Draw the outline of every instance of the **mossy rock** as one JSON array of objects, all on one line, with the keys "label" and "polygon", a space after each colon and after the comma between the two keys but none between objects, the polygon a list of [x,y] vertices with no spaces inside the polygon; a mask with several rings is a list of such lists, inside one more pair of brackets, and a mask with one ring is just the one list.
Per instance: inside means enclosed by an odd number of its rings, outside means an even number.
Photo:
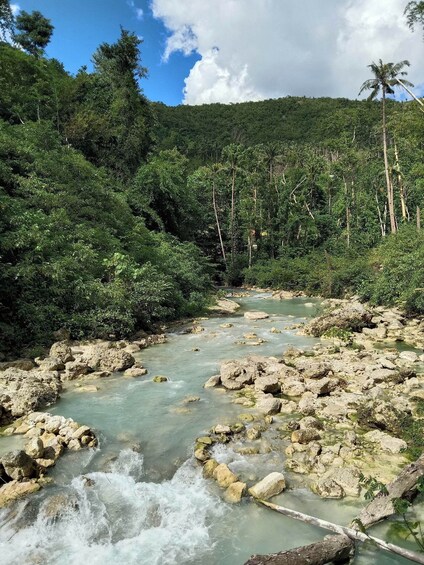
[{"label": "mossy rock", "polygon": [[244,431],[245,429],[245,425],[239,421],[231,426],[231,431],[234,433],[240,433]]},{"label": "mossy rock", "polygon": [[255,419],[253,415],[252,414],[244,413],[243,413],[238,416],[238,418],[243,422],[247,422],[245,423],[253,422]]},{"label": "mossy rock", "polygon": [[214,443],[213,439],[209,436],[202,436],[198,438],[197,439],[197,443],[207,445],[211,445]]},{"label": "mossy rock", "polygon": [[153,377],[152,381],[156,383],[160,383],[167,382],[169,380],[166,376],[162,376],[158,375],[158,376]]}]

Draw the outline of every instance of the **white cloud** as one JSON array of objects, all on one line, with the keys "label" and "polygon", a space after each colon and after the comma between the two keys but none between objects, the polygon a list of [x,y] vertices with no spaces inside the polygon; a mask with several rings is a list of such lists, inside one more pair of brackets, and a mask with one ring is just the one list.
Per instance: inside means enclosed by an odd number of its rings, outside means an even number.
[{"label": "white cloud", "polygon": [[152,10],[155,17],[161,19],[169,32],[163,59],[168,60],[172,53],[179,51],[187,55],[195,51],[201,58],[195,63],[185,81],[184,102],[190,104],[213,102],[232,102],[263,99],[288,95],[356,97],[360,86],[369,76],[368,64],[379,59],[395,62],[405,59],[410,59],[409,79],[418,84],[424,75],[424,64],[422,36],[419,32],[412,34],[406,25],[403,15],[406,0],[161,0],[152,0]]},{"label": "white cloud", "polygon": [[142,20],[144,15],[144,12],[142,8],[138,8],[136,5],[134,0],[127,0],[127,5],[131,8],[135,15],[138,20]]},{"label": "white cloud", "polygon": [[17,4],[10,4],[10,6],[12,13],[14,16],[18,14],[18,13],[21,9],[19,5]]}]

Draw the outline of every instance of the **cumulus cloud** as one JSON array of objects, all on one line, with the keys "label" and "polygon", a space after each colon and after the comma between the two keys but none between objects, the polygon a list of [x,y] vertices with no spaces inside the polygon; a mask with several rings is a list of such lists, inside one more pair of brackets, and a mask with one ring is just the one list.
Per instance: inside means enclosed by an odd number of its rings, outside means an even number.
[{"label": "cumulus cloud", "polygon": [[185,79],[184,102],[190,104],[255,100],[291,95],[347,97],[355,98],[363,81],[369,77],[368,63],[381,59],[390,63],[409,58],[411,65],[408,78],[418,85],[422,80],[424,69],[422,34],[412,34],[406,25],[403,15],[406,0],[289,0],[152,0],[153,15],[162,20],[169,33],[163,56],[166,61],[177,51],[188,55],[194,52],[201,56]]},{"label": "cumulus cloud", "polygon": [[14,16],[18,14],[21,9],[19,5],[17,4],[10,4],[10,6],[12,13]]}]

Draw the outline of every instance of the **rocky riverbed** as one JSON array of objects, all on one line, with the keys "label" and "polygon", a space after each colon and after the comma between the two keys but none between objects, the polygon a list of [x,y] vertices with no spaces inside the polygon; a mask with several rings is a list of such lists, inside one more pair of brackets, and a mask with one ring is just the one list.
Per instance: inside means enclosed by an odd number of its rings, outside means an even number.
[{"label": "rocky riverbed", "polygon": [[[257,356],[225,362],[221,365],[220,373],[206,381],[205,388],[218,387],[234,394],[233,402],[252,409],[252,413],[243,416],[237,421],[217,424],[208,435],[198,438],[194,450],[195,458],[203,464],[204,476],[214,478],[224,489],[224,500],[238,503],[244,495],[269,497],[269,493],[278,494],[286,485],[281,474],[271,474],[263,478],[266,484],[276,481],[281,487],[269,492],[233,472],[230,467],[214,456],[224,450],[215,448],[220,444],[244,455],[257,455],[264,452],[263,433],[272,439],[265,451],[284,451],[284,469],[300,476],[312,491],[324,498],[357,497],[361,491],[361,476],[370,475],[385,483],[390,481],[407,462],[407,449],[414,446],[414,441],[422,445],[422,437],[412,438],[409,447],[403,436],[421,417],[420,404],[424,397],[424,354],[410,350],[401,351],[392,347],[375,349],[386,340],[393,342],[409,342],[416,346],[422,344],[424,324],[420,319],[406,319],[399,310],[372,309],[354,301],[327,301],[327,311],[300,328],[300,333],[324,337],[310,352],[290,347],[281,358]],[[264,312],[247,312],[244,317],[255,321],[267,316]]]},{"label": "rocky riverbed", "polygon": [[[53,478],[55,483],[29,499],[40,507],[40,517],[28,530],[19,525],[1,527],[0,542],[16,560],[29,554],[17,549],[28,538],[30,547],[37,548],[44,535],[42,512],[56,496],[75,499],[45,542],[44,560],[51,549],[59,555],[71,552],[75,559],[85,560],[96,547],[107,561],[118,552],[123,563],[128,557],[123,547],[131,548],[133,558],[147,562],[166,551],[175,551],[176,562],[238,563],[254,552],[274,551],[297,544],[320,537],[309,530],[298,536],[298,525],[284,524],[285,540],[281,540],[279,519],[261,515],[259,528],[254,505],[246,504],[250,497],[283,497],[285,503],[307,511],[310,504],[324,512],[334,510],[343,524],[353,515],[361,472],[388,482],[407,461],[406,441],[395,422],[399,417],[403,424],[417,420],[422,395],[421,352],[418,348],[421,320],[409,320],[396,310],[370,309],[353,301],[330,301],[330,312],[311,321],[318,302],[309,298],[242,293],[240,306],[227,298],[218,305],[220,318],[199,319],[170,333],[169,342],[143,352],[149,341],[125,342],[56,343],[44,359],[22,360],[2,365],[0,373],[3,433],[10,434],[5,440],[20,440],[19,450],[31,458],[29,477],[22,471],[18,480],[9,475],[5,480],[31,492]],[[79,543],[70,549],[61,544],[62,524]],[[52,417],[61,419],[58,434],[45,429]],[[113,533],[113,540],[98,544],[104,534],[102,523]],[[347,505],[331,501],[319,502],[321,497],[350,498]],[[160,536],[152,547],[147,542],[159,526]],[[87,432],[85,441],[72,436],[81,427]],[[111,518],[116,515],[125,516],[125,529]],[[245,536],[243,552],[232,544]],[[12,505],[6,517],[7,524],[14,524]],[[226,502],[242,504],[216,504],[215,492]],[[137,520],[144,522],[136,532],[130,529]],[[53,415],[38,413],[50,404]],[[49,440],[63,447],[50,451]],[[235,533],[228,539],[221,536],[229,529]],[[211,546],[211,561],[202,553]],[[194,457],[186,461],[190,444]],[[415,349],[406,345],[412,335]],[[61,428],[74,430],[61,436]],[[220,510],[226,514],[221,527]],[[6,542],[12,535],[17,544]],[[84,534],[78,530],[84,522]]]}]

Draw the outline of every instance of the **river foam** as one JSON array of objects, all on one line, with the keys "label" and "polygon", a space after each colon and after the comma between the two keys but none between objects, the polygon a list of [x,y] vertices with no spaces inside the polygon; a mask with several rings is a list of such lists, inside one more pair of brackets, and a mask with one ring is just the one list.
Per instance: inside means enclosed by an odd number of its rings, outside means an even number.
[{"label": "river foam", "polygon": [[180,563],[190,563],[194,558],[199,559],[213,548],[209,535],[209,525],[223,514],[224,508],[221,502],[209,492],[199,470],[189,460],[177,471],[171,480],[160,483],[138,481],[143,472],[143,457],[129,450],[123,450],[108,472],[96,472],[75,478],[65,492],[77,503],[72,505],[56,519],[48,518],[43,510],[49,499],[40,504],[37,516],[30,526],[17,529],[16,517],[0,530],[0,555],[3,563],[14,564],[34,563],[72,565],[87,563],[94,565],[113,563],[162,565]]}]

